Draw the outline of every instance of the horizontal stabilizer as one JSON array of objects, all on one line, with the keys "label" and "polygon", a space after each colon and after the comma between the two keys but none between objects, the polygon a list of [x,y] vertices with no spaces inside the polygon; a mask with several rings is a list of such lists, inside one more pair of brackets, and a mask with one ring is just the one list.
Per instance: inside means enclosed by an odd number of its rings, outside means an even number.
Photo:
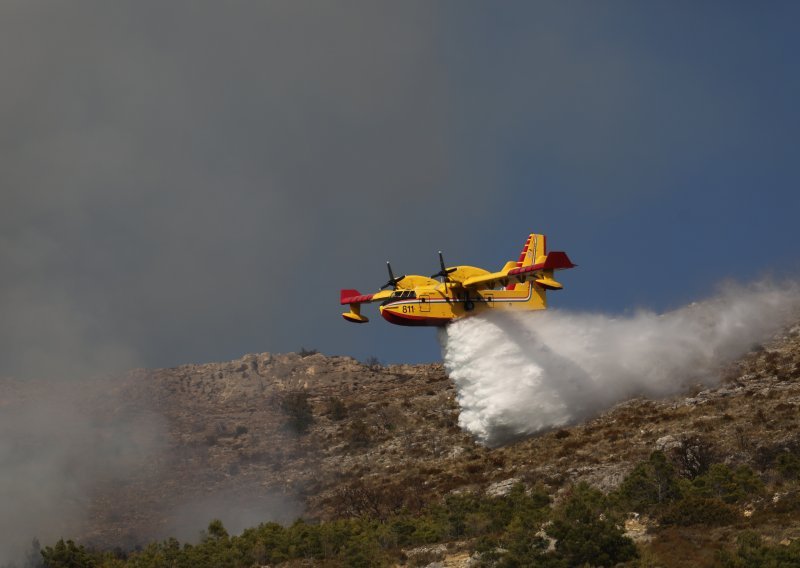
[{"label": "horizontal stabilizer", "polygon": [[543,269],[568,269],[578,266],[571,262],[571,261],[565,252],[561,251],[554,251],[547,254]]},{"label": "horizontal stabilizer", "polygon": [[549,277],[542,277],[534,280],[535,284],[536,284],[546,289],[553,290],[559,290],[563,289],[563,285]]},{"label": "horizontal stabilizer", "polygon": [[375,294],[361,294],[358,290],[352,289],[342,289],[340,293],[340,302],[342,305],[347,304],[358,304],[371,301],[374,295]]},{"label": "horizontal stabilizer", "polygon": [[569,269],[578,266],[572,263],[565,252],[555,251],[547,254],[544,262],[513,269],[508,272],[508,275],[513,276],[543,270],[548,270]]}]

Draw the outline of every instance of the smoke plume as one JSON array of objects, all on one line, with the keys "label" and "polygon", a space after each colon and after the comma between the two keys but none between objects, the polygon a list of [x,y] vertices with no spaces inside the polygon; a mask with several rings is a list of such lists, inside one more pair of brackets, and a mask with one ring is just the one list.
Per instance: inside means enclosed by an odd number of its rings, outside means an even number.
[{"label": "smoke plume", "polygon": [[18,563],[35,536],[45,545],[52,544],[59,538],[74,538],[84,533],[97,485],[113,483],[124,485],[133,474],[163,452],[164,425],[161,416],[153,412],[127,412],[124,399],[115,392],[112,381],[20,381],[0,379],[0,491],[3,513],[0,517],[0,566]]},{"label": "smoke plume", "polygon": [[261,487],[251,487],[249,491],[232,488],[220,489],[209,495],[196,495],[169,513],[168,534],[183,542],[197,542],[212,519],[220,519],[229,534],[240,534],[246,529],[267,522],[276,522],[287,524],[303,516],[303,505],[295,496],[266,491]]},{"label": "smoke plume", "polygon": [[637,396],[661,397],[679,393],[691,384],[714,385],[719,379],[719,368],[744,353],[755,343],[764,341],[795,318],[800,307],[800,291],[796,285],[759,284],[750,286],[728,285],[716,297],[662,314],[642,310],[630,316],[616,317],[600,314],[557,311],[518,313],[501,312],[457,321],[440,334],[446,369],[456,385],[461,412],[458,424],[486,445],[494,446],[548,429],[582,421],[626,399]]}]

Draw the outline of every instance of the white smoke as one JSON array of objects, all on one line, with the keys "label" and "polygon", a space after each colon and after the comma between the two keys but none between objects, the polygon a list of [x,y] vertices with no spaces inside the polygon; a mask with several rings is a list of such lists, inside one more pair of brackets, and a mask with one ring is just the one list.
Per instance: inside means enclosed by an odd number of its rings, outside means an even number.
[{"label": "white smoke", "polygon": [[[75,538],[86,533],[95,500],[97,486],[113,484],[125,487],[146,464],[158,463],[167,450],[164,441],[167,430],[163,418],[153,411],[126,409],[126,399],[113,380],[83,380],[21,381],[6,379],[0,381],[0,496],[2,500],[0,519],[0,566],[24,565],[22,560],[34,537],[44,545],[53,545],[58,538]],[[107,502],[106,507],[117,506]]]},{"label": "white smoke", "polygon": [[796,318],[800,302],[800,291],[795,284],[774,285],[760,284],[749,286],[728,285],[717,297],[660,315],[646,310],[624,317],[553,310],[521,313],[501,312],[459,320],[440,333],[446,369],[456,385],[461,411],[458,424],[486,445],[495,446],[526,435],[584,420],[623,400],[637,396],[661,397],[678,393],[691,384],[713,385],[718,381],[720,367],[746,352],[755,343],[764,341]]}]

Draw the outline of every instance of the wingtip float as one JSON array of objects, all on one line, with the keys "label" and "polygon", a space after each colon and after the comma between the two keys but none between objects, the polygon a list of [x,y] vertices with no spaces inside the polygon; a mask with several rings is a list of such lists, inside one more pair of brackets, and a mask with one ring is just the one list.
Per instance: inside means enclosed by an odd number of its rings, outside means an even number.
[{"label": "wingtip float", "polygon": [[561,290],[564,286],[554,279],[554,271],[576,267],[565,253],[560,251],[547,252],[545,235],[530,234],[517,261],[509,261],[499,272],[492,272],[473,266],[446,267],[441,251],[439,251],[440,271],[428,277],[417,275],[395,276],[388,261],[389,280],[375,294],[363,294],[353,289],[342,289],[340,295],[340,304],[349,306],[349,311],[341,314],[346,320],[355,323],[367,323],[369,319],[361,314],[361,304],[380,302],[380,314],[390,323],[408,326],[442,326],[462,317],[494,310],[546,310],[546,290]]}]

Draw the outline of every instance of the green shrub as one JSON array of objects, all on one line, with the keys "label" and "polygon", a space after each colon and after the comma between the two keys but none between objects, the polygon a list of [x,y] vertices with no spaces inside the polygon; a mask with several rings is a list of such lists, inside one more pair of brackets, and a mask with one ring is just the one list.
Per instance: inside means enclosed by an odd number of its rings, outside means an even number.
[{"label": "green shrub", "polygon": [[44,565],[48,568],[93,568],[97,565],[96,561],[90,553],[81,545],[76,545],[74,541],[61,539],[52,547],[46,547],[41,553],[44,561]]},{"label": "green shrub", "polygon": [[502,549],[506,551],[501,555],[497,564],[498,568],[553,566],[563,564],[566,568],[566,564],[563,559],[557,559],[555,555],[547,554],[548,541],[537,534],[538,530],[538,524],[531,524],[516,516],[508,526],[502,541]]},{"label": "green shrub", "polygon": [[516,484],[507,495],[496,497],[480,497],[474,494],[451,495],[446,498],[445,505],[447,520],[450,528],[449,534],[452,538],[473,537],[483,534],[503,532],[516,517],[532,526],[541,524],[548,516],[550,497],[542,488],[536,488],[527,493],[523,484]]},{"label": "green shrub", "polygon": [[777,457],[775,468],[785,480],[794,480],[800,478],[800,457],[793,453],[787,452],[781,454]]},{"label": "green shrub", "polygon": [[547,534],[557,540],[556,552],[559,557],[566,561],[569,566],[579,566],[583,564],[609,566],[637,558],[638,554],[635,544],[631,539],[624,536],[622,530],[617,524],[610,513],[607,498],[599,491],[584,484],[578,484],[572,494],[556,513],[556,519],[546,529]]},{"label": "green shrub", "polygon": [[753,532],[748,531],[741,534],[737,539],[738,549],[733,553],[724,551],[719,554],[720,565],[726,568],[757,568],[768,567],[785,568],[800,566],[800,540],[794,540],[788,546],[780,545],[769,546],[765,545],[761,537]]},{"label": "green shrub", "polygon": [[626,478],[618,489],[615,495],[622,507],[629,511],[644,512],[650,512],[658,505],[675,500],[680,497],[680,492],[677,473],[672,465],[667,459],[663,452],[657,451],[652,453],[648,461],[638,464]]},{"label": "green shrub", "polygon": [[668,505],[660,517],[661,524],[670,525],[688,526],[693,525],[722,526],[734,523],[738,518],[738,513],[736,509],[717,498],[713,498],[691,495]]},{"label": "green shrub", "polygon": [[764,493],[764,484],[758,476],[747,466],[739,466],[734,470],[724,464],[713,464],[705,475],[697,477],[692,483],[694,493],[706,497],[716,497],[729,504],[737,503]]}]

